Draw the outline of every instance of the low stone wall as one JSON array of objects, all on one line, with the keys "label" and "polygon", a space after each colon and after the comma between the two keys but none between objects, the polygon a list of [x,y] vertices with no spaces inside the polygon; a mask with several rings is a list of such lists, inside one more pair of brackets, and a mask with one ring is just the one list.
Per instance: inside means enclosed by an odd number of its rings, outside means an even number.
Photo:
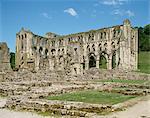
[{"label": "low stone wall", "polygon": [[100,113],[113,110],[111,105],[92,104],[91,104],[79,102],[74,102],[60,101],[52,100],[54,101],[46,100],[32,100],[17,98],[11,98],[11,100],[7,101],[6,106],[7,108],[21,110],[35,111],[42,112],[48,112],[56,114],[64,115],[77,116],[83,117],[87,116],[92,113],[94,115],[96,113]]}]

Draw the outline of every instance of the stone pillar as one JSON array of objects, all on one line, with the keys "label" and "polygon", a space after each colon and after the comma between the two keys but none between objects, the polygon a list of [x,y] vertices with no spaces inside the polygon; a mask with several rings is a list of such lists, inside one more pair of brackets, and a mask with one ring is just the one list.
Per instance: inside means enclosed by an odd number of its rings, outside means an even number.
[{"label": "stone pillar", "polygon": [[89,60],[86,60],[85,63],[85,70],[88,70],[89,68]]},{"label": "stone pillar", "polygon": [[111,54],[108,58],[108,70],[111,70],[112,68],[112,56]]},{"label": "stone pillar", "polygon": [[138,29],[135,29],[135,68],[133,69],[137,70],[138,68]]},{"label": "stone pillar", "polygon": [[116,67],[118,67],[119,62],[119,58],[118,49],[116,52],[116,60],[115,64],[116,62]]},{"label": "stone pillar", "polygon": [[[40,56],[39,52],[37,52],[35,58],[35,69],[36,71],[39,70],[39,64]],[[39,50],[39,47],[37,47],[37,50]]]},{"label": "stone pillar", "polygon": [[123,69],[124,65],[124,53],[123,46],[123,42],[120,42],[120,63],[119,68],[122,69]]},{"label": "stone pillar", "polygon": [[83,66],[84,65],[80,64],[80,74],[83,74]]}]

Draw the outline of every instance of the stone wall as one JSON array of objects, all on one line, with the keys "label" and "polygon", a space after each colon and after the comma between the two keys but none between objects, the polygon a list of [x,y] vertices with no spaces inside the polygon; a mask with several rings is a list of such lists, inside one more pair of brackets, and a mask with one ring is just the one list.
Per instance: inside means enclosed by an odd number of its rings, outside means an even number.
[{"label": "stone wall", "polygon": [[125,20],[122,25],[115,26],[96,30],[91,30],[91,31],[74,34],[62,36],[57,35],[53,33],[47,33],[45,37],[36,35],[30,31],[23,29],[16,35],[16,67],[20,69],[25,68],[31,70],[64,70],[69,72],[73,74],[83,74],[84,70],[88,70],[88,69],[93,67],[98,68],[104,67],[109,70],[113,69],[132,70],[136,70],[138,61],[138,33],[137,29],[132,28],[129,20]]},{"label": "stone wall", "polygon": [[6,43],[4,42],[0,42],[0,71],[9,70],[10,70],[11,66],[10,68],[10,59],[9,48],[8,48]]}]

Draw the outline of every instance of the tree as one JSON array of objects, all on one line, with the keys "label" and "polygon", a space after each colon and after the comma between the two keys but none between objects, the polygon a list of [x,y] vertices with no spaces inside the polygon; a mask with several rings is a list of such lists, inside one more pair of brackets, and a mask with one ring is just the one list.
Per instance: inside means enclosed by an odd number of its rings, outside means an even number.
[{"label": "tree", "polygon": [[146,25],[144,28],[140,27],[138,28],[139,36],[139,50],[142,51],[150,51],[150,24]]}]

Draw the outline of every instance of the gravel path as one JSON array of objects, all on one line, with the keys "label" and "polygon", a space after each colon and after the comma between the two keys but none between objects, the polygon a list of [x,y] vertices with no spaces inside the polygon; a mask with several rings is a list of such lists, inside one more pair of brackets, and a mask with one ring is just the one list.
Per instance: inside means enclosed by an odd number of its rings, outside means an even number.
[{"label": "gravel path", "polygon": [[150,99],[149,99],[145,101],[139,101],[139,103],[138,103],[133,106],[126,109],[125,111],[115,112],[107,116],[101,118],[150,118]]},{"label": "gravel path", "polygon": [[20,112],[12,111],[5,109],[0,109],[0,118],[45,118],[43,117],[33,113],[27,112]]},{"label": "gravel path", "polygon": [[51,118],[49,117],[43,117],[34,113],[28,112],[21,112],[13,111],[5,109],[1,109],[5,104],[6,102],[6,98],[0,98],[0,114],[0,118]]}]

